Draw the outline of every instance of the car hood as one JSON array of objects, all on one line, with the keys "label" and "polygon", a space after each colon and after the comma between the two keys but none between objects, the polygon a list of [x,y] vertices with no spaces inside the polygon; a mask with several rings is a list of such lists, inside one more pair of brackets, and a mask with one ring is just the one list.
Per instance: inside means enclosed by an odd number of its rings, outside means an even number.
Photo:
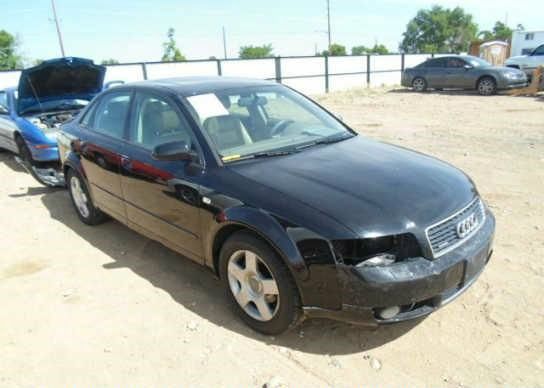
[{"label": "car hood", "polygon": [[[471,201],[477,194],[474,184],[464,173],[448,164],[428,156],[399,147],[356,136],[351,139],[328,145],[316,146],[296,154],[234,164],[229,168],[246,178],[285,195],[287,200],[299,201],[316,210],[315,214],[323,213],[340,223],[360,237],[369,237],[406,232],[412,228],[417,235],[426,227],[447,217]],[[292,221],[295,214],[283,215]],[[300,225],[311,229],[313,225]]]},{"label": "car hood", "polygon": [[18,91],[17,109],[19,114],[42,110],[42,105],[49,105],[56,101],[84,100],[89,101],[102,90],[103,81],[106,69],[102,66],[96,65],[89,59],[67,57],[45,61],[39,65],[22,71],[19,82]]},{"label": "car hood", "polygon": [[527,55],[523,55],[519,56],[515,56],[508,58],[505,62],[505,63],[514,62],[520,60],[522,60],[527,58]]}]

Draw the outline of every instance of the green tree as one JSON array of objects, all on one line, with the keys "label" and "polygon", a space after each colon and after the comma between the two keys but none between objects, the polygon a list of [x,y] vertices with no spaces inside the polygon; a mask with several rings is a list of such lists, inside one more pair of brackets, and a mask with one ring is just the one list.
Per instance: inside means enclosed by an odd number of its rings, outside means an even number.
[{"label": "green tree", "polygon": [[347,55],[346,47],[340,44],[334,43],[330,45],[329,50],[324,50],[321,55],[324,56],[340,56]]},{"label": "green tree", "polygon": [[352,47],[351,52],[352,55],[356,55],[377,54],[387,54],[390,52],[389,51],[385,45],[376,43],[372,48],[369,48],[363,45],[357,46]]},{"label": "green tree", "polygon": [[497,21],[493,27],[493,31],[494,39],[503,40],[511,40],[512,36],[513,30],[506,25],[506,24],[499,21]]},{"label": "green tree", "polygon": [[110,65],[119,64],[119,61],[115,59],[111,58],[107,59],[105,59],[101,61],[101,65]]},{"label": "green tree", "polygon": [[478,33],[478,38],[484,41],[495,40],[504,40],[502,41],[511,40],[513,30],[504,23],[500,21],[497,21],[494,26],[492,30],[483,30]]},{"label": "green tree", "polygon": [[356,46],[352,47],[351,51],[351,55],[365,55],[369,53],[370,53],[370,49],[363,45],[358,45],[360,46]]},{"label": "green tree", "polygon": [[271,44],[265,44],[261,46],[257,46],[249,45],[240,47],[239,54],[239,58],[244,59],[252,59],[272,57],[273,55],[273,48]]},{"label": "green tree", "polygon": [[428,10],[423,9],[418,11],[415,17],[409,22],[403,35],[403,40],[400,46],[401,50],[407,53],[417,53],[428,52],[433,53],[440,52],[449,53],[467,50],[470,42],[475,38],[477,31],[477,26],[472,16],[459,7],[453,9],[449,9],[438,6],[434,6]]},{"label": "green tree", "polygon": [[376,43],[372,49],[370,51],[371,53],[375,54],[379,54],[381,55],[390,53],[389,52],[389,51],[385,45]]},{"label": "green tree", "polygon": [[167,34],[168,40],[163,43],[164,53],[162,57],[162,62],[177,61],[185,61],[186,59],[177,46],[174,38],[175,32],[174,28],[168,28]]},{"label": "green tree", "polygon": [[22,59],[17,53],[17,41],[13,35],[4,30],[0,30],[0,70],[11,70],[16,69],[22,67]]}]

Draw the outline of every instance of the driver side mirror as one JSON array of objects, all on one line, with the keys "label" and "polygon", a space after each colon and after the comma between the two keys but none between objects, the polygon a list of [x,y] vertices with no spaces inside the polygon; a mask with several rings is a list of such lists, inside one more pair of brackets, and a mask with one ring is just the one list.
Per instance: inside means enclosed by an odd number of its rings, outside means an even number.
[{"label": "driver side mirror", "polygon": [[174,141],[159,145],[154,148],[152,152],[152,158],[156,160],[163,161],[194,161],[197,157],[197,155],[190,147],[185,141]]}]

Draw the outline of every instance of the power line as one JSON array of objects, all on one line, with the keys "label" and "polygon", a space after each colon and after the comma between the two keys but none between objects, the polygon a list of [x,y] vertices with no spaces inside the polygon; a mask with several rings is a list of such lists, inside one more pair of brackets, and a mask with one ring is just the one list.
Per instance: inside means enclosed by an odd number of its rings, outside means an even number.
[{"label": "power line", "polygon": [[51,0],[51,3],[53,11],[54,19],[56,27],[59,43],[61,51],[62,57],[65,57],[65,54],[63,42],[61,33],[55,5],[55,0]]}]

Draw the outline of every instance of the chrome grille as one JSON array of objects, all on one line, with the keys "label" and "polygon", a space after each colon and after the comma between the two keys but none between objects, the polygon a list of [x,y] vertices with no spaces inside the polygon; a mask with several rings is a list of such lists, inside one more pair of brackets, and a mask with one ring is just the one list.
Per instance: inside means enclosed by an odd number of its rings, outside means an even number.
[{"label": "chrome grille", "polygon": [[[468,205],[451,216],[437,223],[430,226],[426,229],[426,234],[434,259],[450,251],[461,244],[472,236],[485,223],[485,213],[483,204],[481,199],[477,198]],[[474,228],[467,234],[460,237],[458,230],[458,224],[465,220],[473,215],[476,222]]]}]

